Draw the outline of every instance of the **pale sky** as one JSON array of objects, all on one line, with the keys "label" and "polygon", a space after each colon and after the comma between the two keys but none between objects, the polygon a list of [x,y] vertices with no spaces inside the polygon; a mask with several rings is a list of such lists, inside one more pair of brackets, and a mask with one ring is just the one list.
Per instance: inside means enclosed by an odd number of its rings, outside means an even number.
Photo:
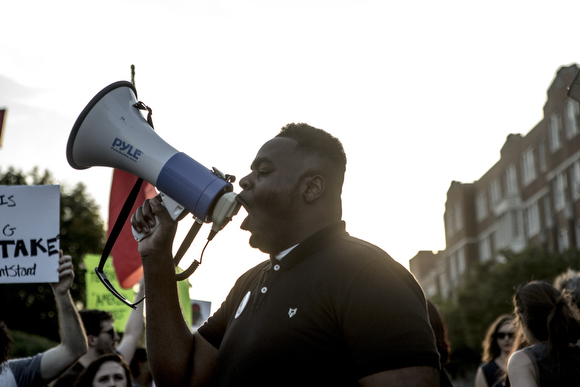
[{"label": "pale sky", "polygon": [[[100,206],[106,222],[112,169],[98,167],[77,171],[67,164],[65,148],[70,131],[79,113],[95,94],[113,81],[130,80],[130,64],[135,64],[138,98],[153,108],[156,132],[167,142],[209,168],[213,166],[240,179],[249,172],[249,166],[259,147],[288,122],[304,122],[328,131],[343,141],[348,160],[343,197],[343,217],[351,234],[380,246],[405,266],[418,251],[445,249],[443,217],[446,194],[452,180],[471,182],[481,177],[499,158],[500,149],[509,133],[528,133],[541,119],[547,90],[558,68],[580,61],[576,15],[580,14],[579,1],[347,1],[180,1],[103,0],[98,2],[29,0],[4,2],[2,9],[0,64],[0,107],[8,109],[3,146],[0,150],[0,173],[10,166],[29,171],[35,166],[50,170],[58,180],[70,186],[82,181]],[[247,245],[249,234],[238,229],[245,214],[244,209],[208,246],[201,266],[192,277],[191,298],[212,301],[214,311],[239,275],[267,257]],[[198,258],[208,231],[202,230],[186,258],[186,263]]]}]

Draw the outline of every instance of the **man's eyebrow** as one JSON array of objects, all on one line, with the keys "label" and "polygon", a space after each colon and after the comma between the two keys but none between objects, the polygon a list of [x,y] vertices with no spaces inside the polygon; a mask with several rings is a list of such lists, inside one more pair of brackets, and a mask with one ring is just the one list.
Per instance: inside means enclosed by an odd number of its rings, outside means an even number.
[{"label": "man's eyebrow", "polygon": [[255,159],[254,160],[251,165],[249,169],[253,170],[257,169],[260,165],[264,163],[268,163],[272,164],[272,160],[267,157],[263,156],[265,157],[259,157]]}]

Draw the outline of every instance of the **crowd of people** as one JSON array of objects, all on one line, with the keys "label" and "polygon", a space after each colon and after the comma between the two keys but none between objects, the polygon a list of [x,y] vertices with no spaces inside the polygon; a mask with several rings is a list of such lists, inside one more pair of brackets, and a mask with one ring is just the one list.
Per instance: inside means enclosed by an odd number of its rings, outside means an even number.
[{"label": "crowd of people", "polygon": [[[138,347],[144,328],[144,318],[142,306],[131,312],[124,329],[122,340],[113,326],[114,318],[110,312],[88,309],[77,311],[70,294],[70,289],[74,281],[74,273],[71,257],[59,251],[59,282],[51,285],[57,305],[61,335],[61,343],[55,347],[31,357],[15,359],[8,359],[11,341],[10,333],[4,322],[0,321],[0,387],[31,387],[38,386],[61,387],[87,386],[96,387],[150,387],[154,385],[147,366],[142,363],[148,359],[141,354],[145,349]],[[138,362],[136,370],[132,373],[123,374],[120,381],[116,367],[109,363],[115,362],[117,366],[127,370],[130,361]],[[139,386],[132,382],[131,376],[137,380],[147,382]],[[137,297],[142,297],[144,289],[142,281]],[[135,356],[139,351],[141,356]]]},{"label": "crowd of people", "polygon": [[[427,300],[415,277],[380,248],[348,234],[342,216],[341,194],[346,168],[346,157],[341,141],[324,131],[305,124],[289,124],[260,148],[250,167],[251,172],[240,181],[241,192],[236,198],[248,214],[240,228],[250,232],[250,244],[270,257],[240,277],[219,309],[194,332],[188,326],[179,305],[172,254],[176,225],[158,198],[147,199],[130,219],[136,232],[152,234],[138,242],[147,288],[145,324],[142,304],[132,311],[121,340],[113,326],[113,315],[104,311],[75,309],[69,292],[74,276],[70,257],[60,255],[59,283],[51,284],[57,303],[62,339],[61,345],[30,358],[7,360],[9,339],[4,325],[0,325],[0,387],[40,386],[119,387],[184,386],[291,386],[452,386],[445,369],[451,353],[445,323],[436,305]],[[580,318],[576,295],[580,276],[571,270],[551,283],[534,281],[515,287],[512,314],[499,316],[490,326],[482,344],[482,364],[475,377],[475,387],[563,386],[580,379]],[[147,348],[137,348],[145,325]]]},{"label": "crowd of people", "polygon": [[499,316],[490,326],[482,345],[483,349],[482,364],[478,369],[475,380],[475,387],[537,387],[577,385],[580,380],[580,312],[579,308],[580,280],[580,273],[570,269],[560,275],[551,283],[544,281],[531,281],[514,286],[513,305],[513,314]]}]

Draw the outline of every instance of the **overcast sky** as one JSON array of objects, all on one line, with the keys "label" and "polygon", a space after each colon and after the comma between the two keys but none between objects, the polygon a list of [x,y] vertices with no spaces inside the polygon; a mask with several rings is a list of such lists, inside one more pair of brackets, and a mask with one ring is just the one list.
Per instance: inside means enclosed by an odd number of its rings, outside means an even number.
[{"label": "overcast sky", "polygon": [[[0,150],[0,173],[11,165],[29,172],[35,165],[50,170],[61,183],[71,186],[82,181],[106,218],[112,170],[100,166],[77,172],[68,165],[65,152],[68,135],[79,113],[95,94],[113,81],[130,80],[130,64],[135,64],[138,98],[153,108],[156,132],[167,142],[203,164],[242,178],[248,171],[258,148],[288,122],[305,122],[328,131],[342,140],[349,159],[343,197],[344,215],[349,233],[378,245],[404,265],[419,251],[445,249],[443,216],[446,193],[452,180],[471,182],[480,178],[499,158],[499,152],[509,132],[526,134],[541,120],[546,91],[559,68],[580,61],[576,15],[580,14],[579,1],[355,1],[180,1],[105,0],[97,2],[31,0],[6,2],[2,6],[0,65],[0,107],[8,109],[3,146]],[[238,229],[245,214],[243,209],[233,222],[208,245],[201,268],[192,277],[192,297],[217,303],[222,302],[237,276],[266,257],[247,245],[249,234]],[[198,258],[205,240],[203,230],[184,261]]]}]

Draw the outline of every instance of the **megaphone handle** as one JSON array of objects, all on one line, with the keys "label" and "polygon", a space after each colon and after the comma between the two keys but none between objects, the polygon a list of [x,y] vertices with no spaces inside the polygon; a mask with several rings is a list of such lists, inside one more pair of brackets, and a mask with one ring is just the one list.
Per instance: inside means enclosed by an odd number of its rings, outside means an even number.
[{"label": "megaphone handle", "polygon": [[[160,192],[161,199],[162,199],[161,203],[168,211],[170,215],[173,220],[177,220],[185,211],[184,207],[172,199],[168,196]],[[135,239],[138,242],[151,235],[156,228],[159,223],[158,215],[155,215],[155,225],[149,229],[149,232],[145,233],[138,233],[132,226],[132,232]]]}]

